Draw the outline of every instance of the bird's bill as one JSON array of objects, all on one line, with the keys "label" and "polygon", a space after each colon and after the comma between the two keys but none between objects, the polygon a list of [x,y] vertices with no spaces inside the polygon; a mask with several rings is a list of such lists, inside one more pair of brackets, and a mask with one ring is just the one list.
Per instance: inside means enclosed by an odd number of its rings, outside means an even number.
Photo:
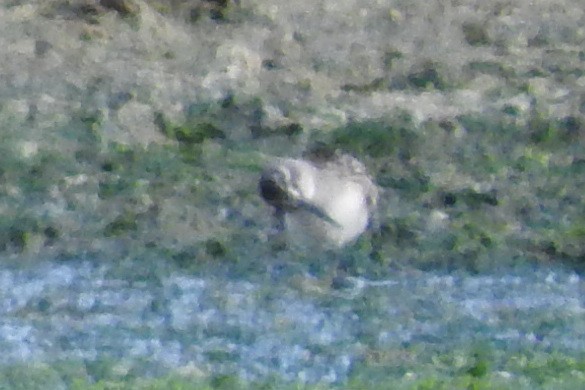
[{"label": "bird's bill", "polygon": [[328,215],[324,210],[317,206],[311,203],[302,200],[298,200],[296,205],[298,209],[302,209],[305,210],[319,218],[334,226],[338,228],[343,228],[340,224]]}]

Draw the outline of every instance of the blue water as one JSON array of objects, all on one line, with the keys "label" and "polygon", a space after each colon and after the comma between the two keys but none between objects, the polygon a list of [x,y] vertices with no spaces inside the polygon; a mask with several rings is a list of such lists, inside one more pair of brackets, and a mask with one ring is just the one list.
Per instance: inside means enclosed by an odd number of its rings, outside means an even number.
[{"label": "blue water", "polygon": [[300,274],[277,284],[270,278],[231,278],[218,275],[203,277],[173,269],[155,278],[120,277],[112,263],[89,261],[58,262],[43,262],[25,268],[5,267],[0,272],[0,365],[24,362],[50,362],[66,359],[94,360],[108,358],[155,375],[178,369],[196,370],[204,374],[235,374],[245,379],[260,379],[276,375],[288,380],[315,382],[341,382],[349,376],[353,366],[369,350],[387,350],[421,345],[441,349],[482,341],[509,350],[532,348],[576,353],[585,350],[585,324],[582,277],[561,268],[528,268],[476,275],[415,271],[403,271],[386,280],[349,279],[344,289],[334,290],[309,276]]}]

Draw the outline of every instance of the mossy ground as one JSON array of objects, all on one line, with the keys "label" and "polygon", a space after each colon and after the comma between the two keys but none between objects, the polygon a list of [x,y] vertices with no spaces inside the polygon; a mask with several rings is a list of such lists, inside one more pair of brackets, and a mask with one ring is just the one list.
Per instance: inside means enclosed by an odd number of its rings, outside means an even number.
[{"label": "mossy ground", "polygon": [[0,388],[35,390],[48,388],[59,389],[91,390],[122,389],[191,389],[195,390],[252,389],[297,389],[314,390],[337,389],[411,389],[416,390],[441,389],[574,389],[583,387],[585,383],[585,360],[556,353],[528,352],[503,353],[485,348],[473,347],[469,349],[427,353],[424,349],[410,348],[393,351],[371,351],[366,360],[355,368],[353,373],[346,383],[334,384],[306,384],[274,378],[261,381],[246,381],[230,375],[204,375],[197,370],[187,369],[158,377],[130,372],[114,360],[89,363],[67,361],[46,365],[20,365],[5,367],[0,370]]},{"label": "mossy ground", "polygon": [[365,161],[382,190],[377,228],[352,248],[371,261],[364,272],[383,273],[395,266],[463,268],[478,270],[524,261],[565,262],[580,272],[584,261],[583,179],[582,131],[585,126],[578,118],[550,118],[535,111],[526,118],[504,113],[461,116],[450,121],[416,123],[406,112],[397,112],[376,120],[355,123],[325,132],[301,130],[289,134],[267,129],[259,136],[239,140],[229,136],[232,119],[223,111],[255,112],[254,103],[232,101],[208,104],[186,123],[173,124],[160,115],[160,129],[169,142],[144,146],[102,142],[100,116],[77,113],[65,127],[51,130],[54,141],[30,147],[25,134],[20,136],[8,119],[0,124],[6,137],[2,147],[3,206],[4,216],[0,225],[0,250],[15,255],[69,257],[82,252],[110,257],[109,249],[139,257],[144,250],[165,253],[172,259],[187,257],[196,263],[209,260],[242,263],[265,252],[265,232],[270,226],[270,212],[257,195],[256,180],[263,163],[270,154],[305,148],[309,143],[320,141],[353,154]]}]

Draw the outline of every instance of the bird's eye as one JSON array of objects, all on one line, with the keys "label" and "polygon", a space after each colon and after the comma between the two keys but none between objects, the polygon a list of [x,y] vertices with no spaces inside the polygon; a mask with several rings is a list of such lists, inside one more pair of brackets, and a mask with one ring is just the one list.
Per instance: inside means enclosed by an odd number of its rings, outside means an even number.
[{"label": "bird's eye", "polygon": [[259,185],[260,195],[269,203],[276,206],[283,202],[287,200],[287,195],[285,191],[279,186],[275,180],[271,179],[261,179]]}]

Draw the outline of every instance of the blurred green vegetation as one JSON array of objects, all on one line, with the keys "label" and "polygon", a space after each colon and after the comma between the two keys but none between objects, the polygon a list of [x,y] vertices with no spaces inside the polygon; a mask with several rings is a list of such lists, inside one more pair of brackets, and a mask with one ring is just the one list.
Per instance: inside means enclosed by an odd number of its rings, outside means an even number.
[{"label": "blurred green vegetation", "polygon": [[341,383],[331,384],[306,384],[273,377],[260,381],[245,381],[231,375],[208,375],[192,367],[162,376],[156,376],[136,370],[120,362],[113,360],[85,361],[62,361],[51,364],[14,365],[0,369],[0,388],[35,390],[48,388],[55,389],[97,390],[114,389],[190,389],[197,390],[244,389],[301,389],[314,390],[337,389],[463,389],[571,389],[582,388],[585,383],[585,360],[556,353],[530,352],[503,353],[485,346],[475,346],[468,349],[456,349],[449,351],[430,351],[415,347],[383,351],[368,351],[361,362],[354,367],[349,378]]},{"label": "blurred green vegetation", "polygon": [[353,154],[364,161],[382,189],[377,226],[350,249],[354,253],[345,260],[356,272],[383,276],[396,267],[488,269],[503,263],[563,261],[581,271],[585,260],[583,176],[585,169],[582,140],[585,124],[579,117],[548,117],[534,101],[531,111],[524,114],[507,106],[502,112],[464,115],[447,120],[417,122],[408,111],[397,111],[375,120],[356,122],[329,131],[307,130],[296,125],[267,127],[262,100],[229,96],[219,101],[189,106],[184,122],[175,123],[159,112],[155,121],[168,141],[144,146],[103,141],[101,134],[103,123],[101,114],[83,110],[71,116],[70,122],[48,132],[43,139],[30,140],[34,129],[21,133],[22,123],[16,123],[7,115],[0,116],[0,129],[4,137],[0,147],[0,198],[3,215],[0,225],[0,250],[8,253],[33,255],[40,252],[56,256],[72,256],[87,249],[89,242],[96,254],[109,249],[112,240],[131,249],[155,250],[172,258],[196,260],[242,264],[266,253],[261,233],[271,226],[270,212],[257,196],[257,175],[268,156],[303,149],[316,142]]}]

